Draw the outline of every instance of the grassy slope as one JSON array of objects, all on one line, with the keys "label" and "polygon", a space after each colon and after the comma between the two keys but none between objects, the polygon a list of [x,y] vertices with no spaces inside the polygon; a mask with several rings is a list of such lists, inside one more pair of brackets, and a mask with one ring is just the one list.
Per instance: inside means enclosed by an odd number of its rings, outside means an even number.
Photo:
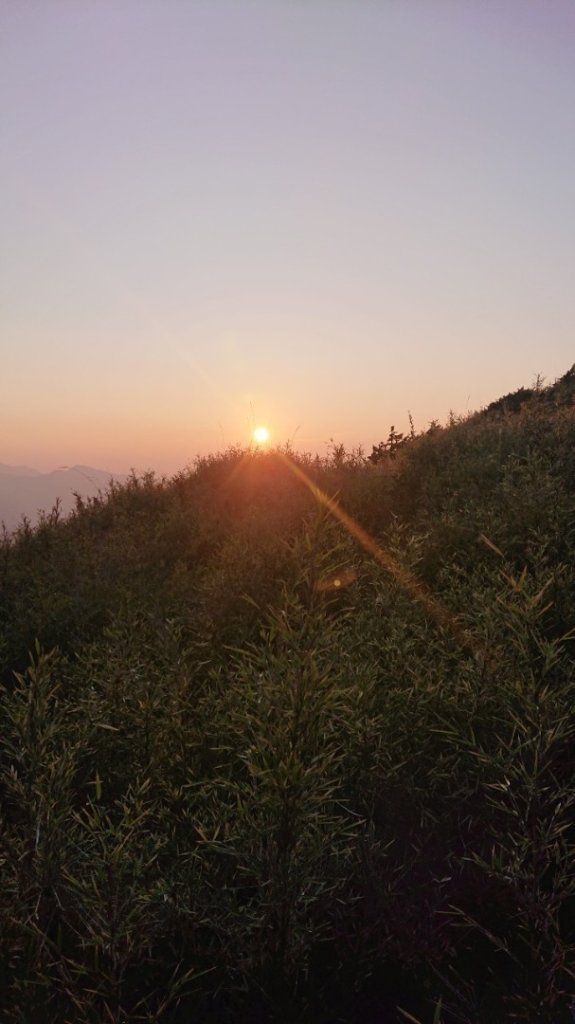
[{"label": "grassy slope", "polygon": [[62,1022],[141,1021],[400,1021],[400,1006],[419,1021],[570,1021],[573,961],[573,627],[575,623],[575,427],[570,374],[554,388],[498,403],[490,412],[413,439],[376,467],[336,448],[328,461],[298,458],[298,466],[367,530],[401,572],[389,573],[322,507],[280,454],[229,451],[171,480],[137,479],[79,507],[66,522],[49,515],[34,532],[24,527],[0,552],[0,654],[5,687],[1,705],[0,994],[6,1021]]}]

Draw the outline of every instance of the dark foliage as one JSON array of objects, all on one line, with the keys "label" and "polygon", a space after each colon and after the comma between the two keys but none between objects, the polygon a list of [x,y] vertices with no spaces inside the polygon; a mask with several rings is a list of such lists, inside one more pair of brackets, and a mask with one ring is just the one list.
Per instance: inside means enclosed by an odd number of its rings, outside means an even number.
[{"label": "dark foliage", "polygon": [[328,459],[233,449],[169,480],[135,477],[61,519],[56,509],[33,530],[26,523],[0,549],[0,655],[3,684],[0,707],[0,1013],[9,1024],[100,1024],[104,1022],[420,1022],[483,1024],[508,1020],[560,1024],[572,1021],[575,904],[574,827],[575,426],[572,370],[552,389],[521,390],[484,414],[406,438],[393,430],[368,460],[335,444]]}]

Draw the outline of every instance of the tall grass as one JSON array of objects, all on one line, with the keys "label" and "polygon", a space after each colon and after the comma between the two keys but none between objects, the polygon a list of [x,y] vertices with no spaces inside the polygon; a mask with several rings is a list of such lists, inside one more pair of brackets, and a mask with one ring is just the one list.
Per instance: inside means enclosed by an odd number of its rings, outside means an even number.
[{"label": "tall grass", "polygon": [[[575,916],[573,734],[575,424],[569,406],[536,401],[511,414],[471,418],[408,440],[375,466],[337,446],[326,460],[299,457],[298,467],[368,530],[402,570],[394,575],[372,560],[290,469],[286,454],[230,451],[168,481],[146,476],[79,506],[67,521],[54,516],[3,541],[0,563],[0,651],[3,661],[0,760],[0,1006],[6,1022],[304,1021],[402,1021],[484,1024],[506,1020],[559,1024],[572,1020]],[[406,580],[417,580],[443,612],[434,616]]]}]

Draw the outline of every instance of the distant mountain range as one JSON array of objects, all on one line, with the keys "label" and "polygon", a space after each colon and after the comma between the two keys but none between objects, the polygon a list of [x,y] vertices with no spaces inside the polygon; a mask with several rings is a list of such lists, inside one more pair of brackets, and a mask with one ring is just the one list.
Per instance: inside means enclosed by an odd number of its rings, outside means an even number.
[{"label": "distant mountain range", "polygon": [[37,522],[41,511],[49,512],[54,506],[59,498],[62,514],[68,514],[74,506],[76,493],[88,498],[97,495],[99,491],[105,491],[111,478],[118,480],[125,480],[126,476],[87,466],[60,467],[52,472],[43,473],[33,468],[22,466],[12,466],[0,463],[0,522],[4,523],[8,530],[13,530],[25,515],[34,526]]}]

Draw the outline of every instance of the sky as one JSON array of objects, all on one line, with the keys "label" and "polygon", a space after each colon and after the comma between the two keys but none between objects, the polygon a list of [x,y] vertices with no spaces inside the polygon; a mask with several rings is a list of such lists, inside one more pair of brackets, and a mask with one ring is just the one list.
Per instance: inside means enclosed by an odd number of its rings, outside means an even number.
[{"label": "sky", "polygon": [[406,430],[410,411],[417,428],[477,409],[541,375],[551,383],[575,362],[575,5],[572,0],[185,0],[0,0],[0,462],[44,469],[81,463],[121,472],[133,467],[173,473],[206,453],[249,442],[254,425],[267,424],[274,442],[325,454],[331,440],[369,450],[394,427]]}]

